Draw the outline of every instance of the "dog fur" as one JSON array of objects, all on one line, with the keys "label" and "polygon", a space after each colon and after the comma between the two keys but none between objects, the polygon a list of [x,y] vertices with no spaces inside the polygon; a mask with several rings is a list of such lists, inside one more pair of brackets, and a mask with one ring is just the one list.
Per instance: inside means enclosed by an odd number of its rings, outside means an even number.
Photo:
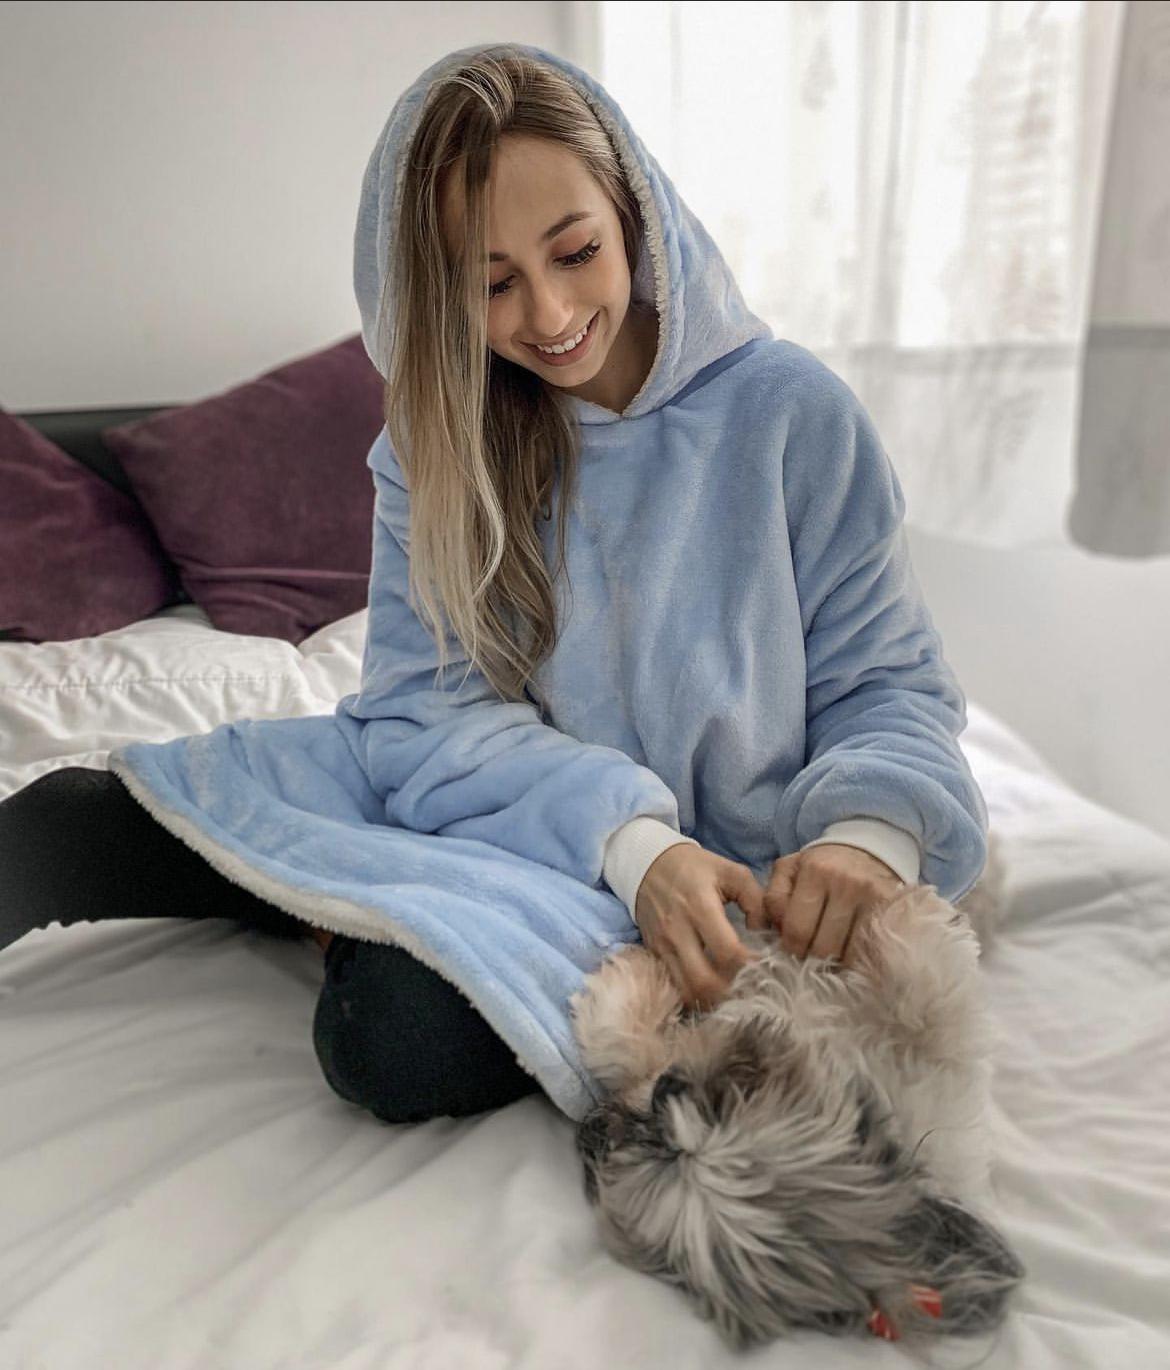
[{"label": "dog fur", "polygon": [[[572,1002],[575,1029],[586,1064],[609,1097],[582,1121],[577,1136],[588,1198],[596,1209],[606,1245],[621,1262],[680,1286],[731,1346],[745,1347],[803,1327],[841,1334],[867,1328],[889,1338],[984,1331],[997,1324],[1023,1268],[1002,1238],[975,1211],[987,1182],[986,1110],[990,1049],[989,1026],[978,967],[979,946],[968,916],[926,887],[904,890],[856,930],[857,955],[851,966],[787,955],[774,932],[740,932],[760,958],[739,971],[727,996],[708,1013],[686,1012],[662,961],[642,946],[627,947],[604,963]],[[994,868],[970,897],[971,910],[987,928],[996,904]]]}]

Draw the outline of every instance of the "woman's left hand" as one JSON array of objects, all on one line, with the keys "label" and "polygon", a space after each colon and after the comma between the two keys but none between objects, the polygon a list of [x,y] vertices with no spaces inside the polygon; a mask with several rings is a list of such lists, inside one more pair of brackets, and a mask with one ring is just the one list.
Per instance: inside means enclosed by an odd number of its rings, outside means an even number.
[{"label": "woman's left hand", "polygon": [[874,907],[893,897],[905,885],[887,865],[866,851],[839,844],[827,843],[779,859],[774,863],[763,901],[764,914],[747,924],[759,928],[775,927],[786,951],[799,958],[810,955],[849,962],[854,931]]}]

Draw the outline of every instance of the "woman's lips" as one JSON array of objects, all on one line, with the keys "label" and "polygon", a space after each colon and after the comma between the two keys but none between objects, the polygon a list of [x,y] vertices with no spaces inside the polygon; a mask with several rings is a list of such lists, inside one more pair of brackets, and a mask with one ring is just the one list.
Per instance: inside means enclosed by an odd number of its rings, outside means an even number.
[{"label": "woman's lips", "polygon": [[595,332],[595,327],[599,314],[595,314],[587,326],[585,337],[570,352],[559,354],[542,352],[535,344],[525,344],[543,364],[554,366],[565,366],[573,364],[585,356],[591,348]]}]

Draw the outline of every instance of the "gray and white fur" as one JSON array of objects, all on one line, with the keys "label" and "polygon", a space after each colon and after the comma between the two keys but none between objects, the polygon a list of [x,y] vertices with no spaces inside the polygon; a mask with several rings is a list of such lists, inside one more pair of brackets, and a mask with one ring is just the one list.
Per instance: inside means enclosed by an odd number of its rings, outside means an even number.
[{"label": "gray and white fur", "polygon": [[[986,1110],[991,1036],[978,968],[979,946],[968,917],[927,887],[904,890],[857,931],[858,953],[852,966],[787,955],[774,933],[741,932],[745,944],[763,955],[738,973],[727,996],[709,1013],[686,1012],[662,962],[643,947],[627,947],[603,964],[573,1001],[574,1025],[586,1064],[609,1096],[582,1121],[577,1136],[588,1198],[597,1210],[605,1243],[618,1260],[681,1287],[730,1345],[743,1348],[803,1327],[839,1334],[872,1329],[907,1339],[994,1328],[1024,1270],[1004,1240],[976,1211],[987,1180]],[[970,900],[985,927],[995,902],[990,880]],[[920,1307],[923,1286],[941,1298],[941,1313]]]}]

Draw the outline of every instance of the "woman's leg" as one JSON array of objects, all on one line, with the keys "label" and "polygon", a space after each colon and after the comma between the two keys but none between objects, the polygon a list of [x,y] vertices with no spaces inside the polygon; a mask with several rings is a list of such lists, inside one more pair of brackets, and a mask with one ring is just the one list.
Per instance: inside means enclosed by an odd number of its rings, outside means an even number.
[{"label": "woman's leg", "polygon": [[335,937],[325,956],[325,982],[318,1001],[313,1030],[315,1048],[328,1084],[344,1099],[366,1109],[385,1122],[417,1122],[439,1116],[459,1117],[495,1109],[540,1089],[535,1079],[520,1067],[513,1052],[455,987],[396,945],[366,942],[340,935]]},{"label": "woman's leg", "polygon": [[297,919],[251,894],[216,872],[205,860],[155,822],[111,772],[70,767],[46,774],[0,803],[0,949],[33,930],[53,924],[141,917],[227,918],[280,937],[302,938],[308,930]]},{"label": "woman's leg", "polygon": [[[156,823],[114,775],[104,771],[70,768],[49,773],[0,803],[0,949],[33,930],[51,925],[136,917],[225,917],[282,937],[302,938],[309,930],[295,918],[219,875],[206,861]],[[539,1088],[498,1036],[454,987],[397,947],[335,936],[327,948],[324,981],[314,1020],[314,1041],[327,1081],[338,1094],[389,1122],[407,1122],[443,1115],[460,1116],[499,1107]]]}]

